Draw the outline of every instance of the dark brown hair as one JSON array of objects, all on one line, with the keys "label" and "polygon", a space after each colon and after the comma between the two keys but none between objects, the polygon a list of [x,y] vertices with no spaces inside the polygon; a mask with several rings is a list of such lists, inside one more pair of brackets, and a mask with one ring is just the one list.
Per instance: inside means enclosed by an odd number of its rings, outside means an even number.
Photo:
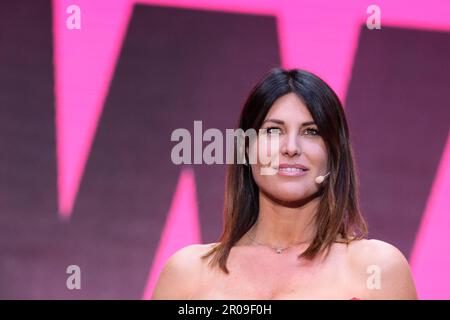
[{"label": "dark brown hair", "polygon": [[[312,73],[299,69],[287,70],[276,68],[270,71],[252,90],[244,105],[240,117],[238,127],[245,131],[252,128],[258,131],[264,119],[274,102],[283,95],[293,92],[302,100],[311,114],[325,143],[328,154],[328,169],[331,173],[323,185],[318,208],[315,218],[316,233],[313,240],[305,251],[298,256],[312,259],[325,250],[329,252],[330,247],[339,235],[347,243],[356,239],[363,239],[367,234],[367,225],[360,212],[358,201],[358,181],[356,176],[353,152],[350,143],[348,126],[341,102],[333,90],[321,79]],[[245,235],[257,220],[259,212],[259,189],[254,180],[251,171],[251,167],[241,164],[229,164],[227,170],[224,210],[224,229],[219,241],[203,258],[212,257],[209,265],[218,265],[225,273],[229,273],[226,264],[231,249],[241,237]]]}]

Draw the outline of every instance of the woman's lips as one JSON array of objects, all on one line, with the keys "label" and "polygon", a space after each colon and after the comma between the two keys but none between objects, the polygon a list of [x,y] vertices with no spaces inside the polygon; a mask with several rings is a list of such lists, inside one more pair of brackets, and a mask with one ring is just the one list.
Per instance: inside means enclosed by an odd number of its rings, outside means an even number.
[{"label": "woman's lips", "polygon": [[288,167],[281,167],[279,168],[278,169],[278,175],[287,176],[301,176],[306,175],[306,174],[308,170],[300,169],[302,168]]}]

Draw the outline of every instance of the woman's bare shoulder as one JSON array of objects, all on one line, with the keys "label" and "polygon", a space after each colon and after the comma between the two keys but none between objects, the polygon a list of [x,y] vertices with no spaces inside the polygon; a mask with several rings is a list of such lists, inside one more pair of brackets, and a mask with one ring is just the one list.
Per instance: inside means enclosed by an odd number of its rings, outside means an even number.
[{"label": "woman's bare shoulder", "polygon": [[193,244],[183,247],[175,252],[169,259],[176,260],[181,260],[185,261],[192,262],[196,261],[199,257],[207,252],[212,248],[215,243],[212,243],[208,244]]},{"label": "woman's bare shoulder", "polygon": [[364,263],[377,262],[383,264],[395,262],[405,262],[406,259],[401,251],[393,245],[387,242],[375,239],[361,239],[359,240],[354,240],[349,243],[349,256],[354,263]]},{"label": "woman's bare shoulder", "polygon": [[191,294],[198,284],[199,278],[203,270],[205,262],[200,258],[205,254],[213,247],[214,243],[212,244],[194,244],[183,247],[174,252],[167,260],[161,272],[152,295],[152,299],[157,300],[184,299],[188,299]]},{"label": "woman's bare shoulder", "polygon": [[416,299],[417,296],[410,269],[408,261],[401,251],[393,245],[383,241],[374,239],[361,239],[350,242],[348,248],[348,256],[351,270],[366,288],[370,298],[389,299]]}]

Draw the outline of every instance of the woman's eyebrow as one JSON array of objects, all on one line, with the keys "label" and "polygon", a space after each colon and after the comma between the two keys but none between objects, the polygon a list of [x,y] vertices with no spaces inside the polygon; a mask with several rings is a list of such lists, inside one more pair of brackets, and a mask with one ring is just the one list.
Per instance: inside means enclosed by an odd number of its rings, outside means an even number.
[{"label": "woman's eyebrow", "polygon": [[[267,122],[271,122],[276,123],[282,125],[286,124],[284,122],[284,121],[277,119],[267,119],[263,121],[263,124]],[[313,125],[314,124],[315,126],[315,122],[313,121],[309,121],[302,123],[301,126],[302,127],[309,125]]]}]

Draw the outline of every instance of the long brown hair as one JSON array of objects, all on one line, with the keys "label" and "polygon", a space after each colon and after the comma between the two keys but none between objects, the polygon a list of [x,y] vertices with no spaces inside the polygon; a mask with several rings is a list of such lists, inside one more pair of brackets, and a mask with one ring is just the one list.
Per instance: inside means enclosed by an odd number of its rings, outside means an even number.
[{"label": "long brown hair", "polygon": [[[245,131],[252,128],[258,131],[264,119],[275,100],[284,95],[293,92],[303,101],[311,114],[326,145],[328,154],[328,169],[331,173],[322,188],[320,195],[320,200],[315,219],[316,233],[313,240],[305,251],[298,256],[312,259],[325,250],[328,253],[331,246],[340,234],[343,241],[348,242],[366,237],[367,233],[367,225],[360,211],[358,201],[358,181],[356,176],[353,152],[350,143],[349,131],[342,104],[333,90],[319,77],[309,72],[297,69],[289,70],[275,68],[270,71],[252,90],[244,105],[240,117],[238,127]],[[224,212],[224,229],[218,243],[201,258],[213,256],[209,265],[218,265],[225,273],[229,273],[226,264],[231,248],[247,233],[257,220],[259,212],[259,190],[253,178],[250,166],[235,163],[228,165],[226,178]]]}]

